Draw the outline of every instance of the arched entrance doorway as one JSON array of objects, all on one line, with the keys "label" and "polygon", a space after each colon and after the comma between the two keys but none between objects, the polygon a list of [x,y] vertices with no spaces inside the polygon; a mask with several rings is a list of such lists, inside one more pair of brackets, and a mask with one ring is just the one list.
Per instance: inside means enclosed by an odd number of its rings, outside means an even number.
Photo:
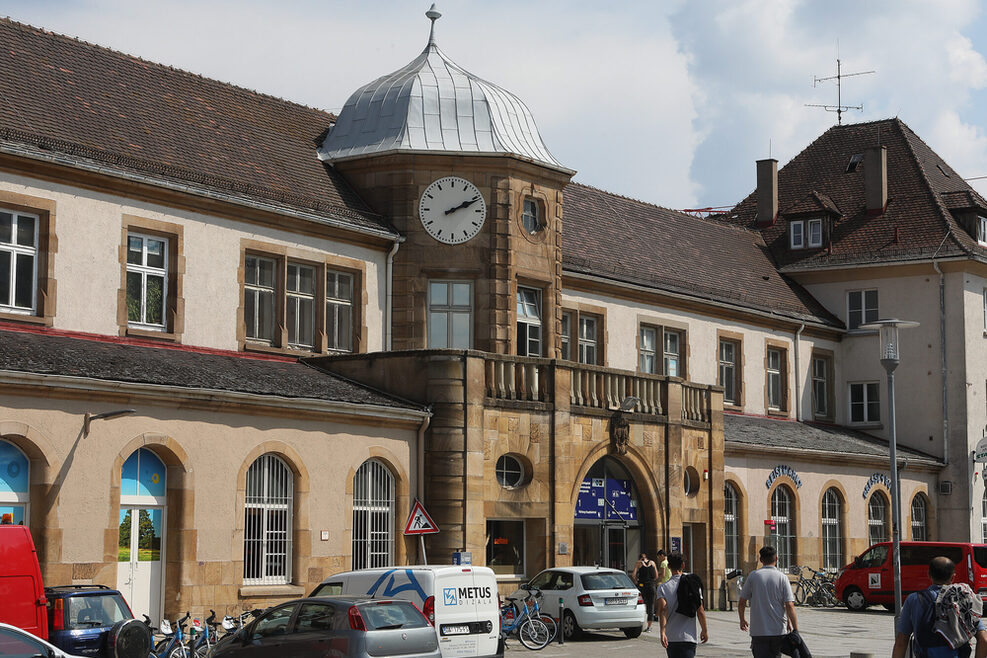
[{"label": "arched entrance doorway", "polygon": [[575,508],[573,534],[573,565],[578,566],[588,566],[599,565],[626,571],[631,569],[642,549],[642,539],[645,535],[645,520],[640,507],[637,488],[627,469],[615,458],[603,457],[590,468],[580,485]]},{"label": "arched entrance doorway", "polygon": [[164,566],[164,533],[166,525],[166,470],[162,460],[149,449],[141,448],[131,454],[123,465],[121,476],[120,515],[118,551],[117,587],[123,594],[137,619],[146,613],[155,625],[159,623],[163,598]]}]

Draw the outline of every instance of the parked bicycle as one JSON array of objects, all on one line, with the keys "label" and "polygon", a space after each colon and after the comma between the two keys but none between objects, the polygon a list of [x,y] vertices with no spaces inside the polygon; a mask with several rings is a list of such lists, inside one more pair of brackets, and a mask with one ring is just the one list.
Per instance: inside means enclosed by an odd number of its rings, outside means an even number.
[{"label": "parked bicycle", "polygon": [[531,616],[540,620],[545,624],[549,631],[550,636],[548,641],[551,642],[557,637],[558,629],[558,623],[551,615],[541,612],[540,602],[543,597],[541,590],[536,588],[532,588],[525,584],[522,589],[529,592],[529,598],[532,602],[533,608],[531,611]]},{"label": "parked bicycle", "polygon": [[[185,616],[178,620],[173,628],[168,619],[162,619],[158,629],[164,637],[156,642],[151,655],[155,658],[190,658],[191,654],[185,642],[186,634],[184,628],[191,616],[187,611]],[[145,613],[143,622],[151,628],[151,620]]]},{"label": "parked bicycle", "polygon": [[[792,572],[798,575],[799,579],[793,587],[796,605],[807,605],[815,607],[835,607],[840,602],[837,600],[833,575],[804,566],[792,567]],[[810,573],[811,577],[804,576],[806,571]]]},{"label": "parked bicycle", "polygon": [[516,634],[521,644],[530,650],[540,650],[548,644],[551,638],[548,626],[540,619],[533,617],[527,603],[529,599],[537,598],[530,590],[524,598],[506,597],[507,603],[501,607],[501,637],[506,640],[511,634]]},{"label": "parked bicycle", "polygon": [[192,633],[189,638],[187,645],[189,655],[193,658],[206,658],[211,650],[218,640],[218,629],[220,622],[215,621],[216,614],[214,610],[210,610],[210,616],[206,619],[204,623],[197,619],[193,619],[192,628]]}]

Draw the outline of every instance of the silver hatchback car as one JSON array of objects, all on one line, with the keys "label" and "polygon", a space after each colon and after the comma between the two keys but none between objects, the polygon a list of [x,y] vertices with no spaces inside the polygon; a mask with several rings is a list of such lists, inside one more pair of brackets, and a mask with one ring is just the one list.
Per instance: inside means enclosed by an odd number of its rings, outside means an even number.
[{"label": "silver hatchback car", "polygon": [[302,599],[272,607],[234,635],[221,641],[210,654],[213,658],[287,658],[311,656],[336,656],[348,658],[441,658],[436,632],[413,602],[396,599],[376,599],[358,596],[328,596]]}]

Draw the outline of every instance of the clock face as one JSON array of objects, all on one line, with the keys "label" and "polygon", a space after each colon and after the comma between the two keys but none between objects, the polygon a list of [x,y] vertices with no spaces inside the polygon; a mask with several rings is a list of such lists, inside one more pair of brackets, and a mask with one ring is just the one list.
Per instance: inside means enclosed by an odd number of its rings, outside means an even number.
[{"label": "clock face", "polygon": [[486,206],[483,198],[477,187],[468,181],[457,177],[444,177],[433,182],[425,190],[419,203],[419,215],[424,228],[434,239],[447,244],[458,244],[466,242],[476,236],[482,228],[486,215]]}]

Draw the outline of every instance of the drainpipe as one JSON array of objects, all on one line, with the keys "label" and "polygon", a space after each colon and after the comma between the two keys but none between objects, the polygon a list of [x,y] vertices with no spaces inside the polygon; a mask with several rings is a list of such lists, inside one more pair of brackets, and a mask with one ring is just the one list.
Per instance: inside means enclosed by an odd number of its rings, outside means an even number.
[{"label": "drainpipe", "polygon": [[392,348],[392,332],[393,334],[392,321],[393,289],[393,259],[400,246],[400,240],[395,240],[392,247],[387,256],[386,265],[385,281],[386,289],[384,331],[385,332],[383,349],[389,352]]},{"label": "drainpipe", "polygon": [[795,405],[796,421],[801,421],[801,413],[800,358],[800,337],[805,327],[805,323],[802,323],[794,335],[794,362],[795,384]]},{"label": "drainpipe", "polygon": [[932,264],[939,276],[940,349],[942,386],[943,425],[943,463],[949,465],[949,427],[947,363],[946,358],[947,351],[946,336],[945,291],[945,285],[944,274],[933,256]]}]

